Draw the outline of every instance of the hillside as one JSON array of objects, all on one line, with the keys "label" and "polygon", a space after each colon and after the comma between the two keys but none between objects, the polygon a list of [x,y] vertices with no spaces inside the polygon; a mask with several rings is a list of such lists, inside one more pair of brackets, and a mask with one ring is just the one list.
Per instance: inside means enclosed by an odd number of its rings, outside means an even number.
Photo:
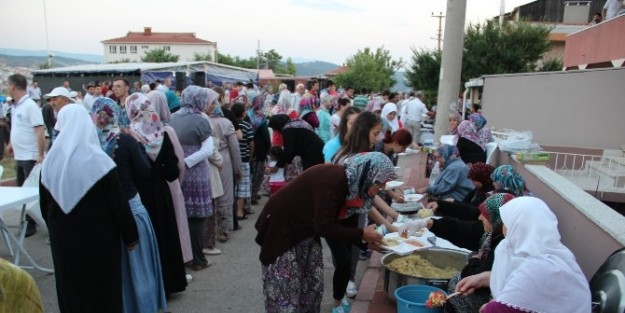
[{"label": "hillside", "polygon": [[[58,58],[62,58],[82,60],[88,63],[103,63],[105,58],[101,55],[97,55],[80,53],[69,53],[60,51],[52,50],[51,52],[54,56]],[[20,49],[0,48],[0,54],[23,57],[24,56],[28,56],[47,57],[48,53],[44,50],[26,50]]]},{"label": "hillside", "polygon": [[297,70],[296,75],[299,76],[314,76],[322,74],[337,68],[339,65],[327,62],[319,61],[312,61],[314,62],[294,63]]},{"label": "hillside", "polygon": [[[39,69],[41,65],[47,63],[47,57],[43,56],[16,56],[10,55],[0,54],[0,64],[4,64],[10,67],[24,67],[32,69]],[[53,67],[60,67],[91,63],[86,61],[76,59],[61,57],[54,57],[52,60]]]}]

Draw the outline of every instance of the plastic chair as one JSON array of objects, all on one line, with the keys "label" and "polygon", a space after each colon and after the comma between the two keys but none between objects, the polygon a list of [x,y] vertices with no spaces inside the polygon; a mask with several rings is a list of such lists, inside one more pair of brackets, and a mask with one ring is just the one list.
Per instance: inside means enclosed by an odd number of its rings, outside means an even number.
[{"label": "plastic chair", "polygon": [[487,164],[494,165],[490,163],[493,161],[494,152],[497,150],[498,145],[494,142],[491,142],[486,144],[486,155],[487,153],[486,164]]},{"label": "plastic chair", "polygon": [[621,313],[625,312],[625,247],[613,253],[596,272],[590,281],[590,288],[592,296],[592,313]]}]

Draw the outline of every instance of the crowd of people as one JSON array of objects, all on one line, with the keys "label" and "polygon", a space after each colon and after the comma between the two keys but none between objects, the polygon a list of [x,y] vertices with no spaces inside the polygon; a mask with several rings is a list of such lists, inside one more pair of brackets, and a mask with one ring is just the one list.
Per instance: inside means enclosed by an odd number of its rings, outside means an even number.
[{"label": "crowd of people", "polygon": [[[381,251],[384,242],[376,226],[381,225],[390,232],[426,228],[456,245],[473,251],[466,266],[448,286],[465,294],[446,303],[446,312],[488,312],[555,311],[531,301],[525,288],[533,289],[534,295],[565,297],[571,312],[584,312],[590,304],[585,280],[570,251],[560,243],[555,217],[541,200],[532,197],[520,175],[509,164],[494,168],[486,163],[486,144],[493,140],[477,105],[465,121],[455,110],[449,116],[454,145],[441,144],[432,155],[441,171],[429,186],[416,189],[431,200],[426,206],[443,218],[415,220],[396,227],[392,222],[407,220],[389,205],[393,202],[405,202],[402,190],[385,190],[386,183],[396,179],[397,154],[421,145],[421,123],[437,114],[426,107],[422,92],[354,95],[353,87],[339,89],[329,80],[322,90],[317,80],[294,86],[292,93],[284,83],[275,92],[246,81],[212,87],[189,85],[178,96],[171,88],[171,81],[132,84],[122,76],[105,83],[86,83],[87,94],[82,100],[66,86],[60,86],[43,95],[34,81],[30,88],[21,74],[9,77],[9,90],[14,101],[0,120],[0,142],[7,142],[6,154],[15,158],[19,186],[37,163],[41,165],[40,206],[49,230],[59,306],[62,312],[165,312],[170,294],[182,292],[193,278],[187,270],[200,271],[211,265],[210,256],[222,253],[215,242],[226,243],[259,203],[262,194],[270,197],[256,221],[266,312],[319,312],[324,288],[321,236],[330,248],[335,269],[332,281],[333,313],[350,312],[350,298],[356,295],[355,273],[359,258],[367,258],[371,250]],[[541,286],[531,272],[538,270],[545,277],[566,277],[568,293]],[[47,130],[50,144],[44,144]]]}]

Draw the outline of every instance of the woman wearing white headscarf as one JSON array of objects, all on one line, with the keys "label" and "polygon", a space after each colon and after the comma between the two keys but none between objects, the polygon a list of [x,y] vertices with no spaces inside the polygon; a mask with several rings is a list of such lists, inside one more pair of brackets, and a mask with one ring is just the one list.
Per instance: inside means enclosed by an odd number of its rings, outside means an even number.
[{"label": "woman wearing white headscarf", "polygon": [[102,149],[92,121],[84,107],[77,104],[68,104],[59,113],[57,123],[59,135],[43,163],[40,188],[40,201],[42,214],[48,226],[56,280],[56,286],[59,309],[64,312],[122,312],[122,248],[120,242],[124,243],[129,250],[134,248],[139,239],[137,228],[127,200],[122,189],[116,164]]},{"label": "woman wearing white headscarf", "polygon": [[391,102],[389,102],[384,105],[383,110],[382,108],[381,118],[389,123],[391,127],[393,132],[397,131],[400,127],[399,122],[397,115],[397,105]]},{"label": "woman wearing white headscarf", "polygon": [[499,209],[504,226],[505,239],[500,242],[495,251],[495,259],[492,271],[465,278],[457,286],[456,291],[471,292],[474,288],[490,285],[493,300],[483,306],[481,312],[487,313],[500,312],[559,312],[586,313],[591,311],[591,295],[587,281],[570,250],[560,242],[561,238],[557,226],[557,218],[542,200],[532,197],[520,197],[510,201]]}]

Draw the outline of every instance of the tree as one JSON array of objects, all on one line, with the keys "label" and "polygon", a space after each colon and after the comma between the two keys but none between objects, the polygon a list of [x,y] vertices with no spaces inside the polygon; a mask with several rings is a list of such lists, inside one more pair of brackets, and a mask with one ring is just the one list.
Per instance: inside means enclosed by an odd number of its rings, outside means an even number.
[{"label": "tree", "polygon": [[128,58],[124,58],[116,61],[108,62],[112,64],[121,63],[130,63],[134,61],[132,61]]},{"label": "tree", "polygon": [[[549,50],[550,44],[548,38],[550,29],[525,23],[507,24],[502,27],[492,21],[479,25],[472,25],[465,31],[462,76],[463,82],[488,74],[496,74],[561,70],[563,64],[558,60],[545,60],[541,66],[541,56]],[[412,65],[407,72],[406,77],[412,87],[419,89],[437,91],[439,78],[441,61],[441,54],[435,51],[419,50],[413,49]]]},{"label": "tree", "polygon": [[417,90],[433,91],[437,91],[439,82],[442,53],[440,51],[434,50],[429,51],[424,49],[418,50],[412,48],[413,55],[412,58],[412,64],[409,69],[407,69],[405,77],[409,86]]},{"label": "tree", "polygon": [[166,62],[178,62],[179,58],[179,56],[178,55],[174,55],[168,52],[163,48],[161,49],[152,49],[145,52],[145,56],[141,57],[141,61],[144,62],[153,62],[157,63]]},{"label": "tree", "polygon": [[213,58],[211,54],[209,53],[204,53],[206,54],[195,52],[194,55],[194,61],[207,61],[212,62],[213,60]]},{"label": "tree", "polygon": [[549,50],[550,44],[548,37],[550,29],[546,27],[533,25],[526,23],[505,24],[501,26],[492,20],[484,24],[470,25],[465,33],[462,77],[463,81],[489,74],[532,72],[538,70],[537,63],[543,54]]},{"label": "tree", "polygon": [[282,58],[282,56],[273,49],[272,49],[262,55],[264,56],[266,62],[267,68],[274,70],[276,70],[279,65]]},{"label": "tree", "polygon": [[550,58],[543,61],[541,67],[540,65],[538,71],[542,72],[557,71],[562,71],[563,67],[563,63],[562,59],[558,58]]},{"label": "tree", "polygon": [[349,69],[347,72],[340,74],[335,77],[335,81],[338,85],[347,86],[351,86],[358,90],[365,88],[369,90],[375,90],[380,91],[388,89],[395,84],[393,77],[393,73],[404,66],[404,62],[401,58],[398,60],[393,60],[389,51],[381,47],[377,48],[373,53],[369,47],[359,51],[355,54],[347,59],[346,64]]},{"label": "tree", "polygon": [[290,57],[288,57],[286,63],[286,72],[291,75],[296,75],[297,70],[295,65]]}]

